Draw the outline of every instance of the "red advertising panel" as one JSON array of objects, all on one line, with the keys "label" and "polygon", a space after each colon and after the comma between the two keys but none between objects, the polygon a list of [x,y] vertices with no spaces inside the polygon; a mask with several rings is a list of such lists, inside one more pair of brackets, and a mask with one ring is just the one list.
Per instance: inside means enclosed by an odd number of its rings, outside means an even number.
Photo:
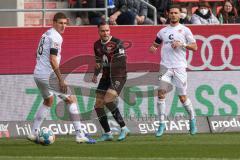
[{"label": "red advertising panel", "polygon": [[[189,70],[240,70],[240,54],[238,53],[240,50],[240,34],[239,25],[212,25],[210,26],[190,26],[191,29],[197,41],[198,47],[198,51],[188,53],[187,57],[189,65]],[[47,28],[0,28],[0,74],[32,74],[35,65],[36,49],[38,45],[38,42],[42,34]],[[157,64],[160,60],[160,51],[156,54],[152,54],[148,52],[148,48],[155,39],[157,33],[163,26],[125,26],[123,27],[112,27],[111,34],[121,39],[122,39],[129,48],[127,49],[128,61],[129,64],[134,63],[142,63]],[[68,27],[63,36],[64,38],[62,54],[62,63],[65,63],[74,58],[78,57],[74,63],[81,61],[86,61],[85,64],[94,62],[93,55],[93,44],[98,38],[97,27]],[[88,68],[86,67],[81,67],[75,70],[75,72],[84,72]],[[138,70],[131,67],[129,67],[129,71],[134,71]],[[154,67],[150,69],[155,71],[159,69]],[[87,57],[83,57],[86,55],[90,55]],[[93,69],[91,65],[90,70]]]}]

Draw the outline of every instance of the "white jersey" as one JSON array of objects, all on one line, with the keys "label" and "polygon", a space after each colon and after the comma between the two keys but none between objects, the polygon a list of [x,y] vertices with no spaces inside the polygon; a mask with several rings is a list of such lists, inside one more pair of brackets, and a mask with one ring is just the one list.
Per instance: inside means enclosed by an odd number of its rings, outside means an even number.
[{"label": "white jersey", "polygon": [[61,56],[61,48],[62,42],[63,40],[61,35],[53,28],[51,28],[43,34],[39,43],[37,51],[37,55],[36,64],[34,72],[34,77],[44,79],[48,79],[50,75],[53,71],[52,67],[50,63],[50,49],[57,49],[57,60],[58,64],[60,64]]},{"label": "white jersey", "polygon": [[160,30],[157,34],[157,37],[162,41],[161,56],[161,62],[159,63],[169,68],[185,68],[187,67],[186,54],[186,49],[182,48],[173,49],[171,46],[171,45],[174,40],[179,41],[186,44],[196,42],[190,29],[187,27],[181,24],[178,25],[173,27],[169,25]]}]

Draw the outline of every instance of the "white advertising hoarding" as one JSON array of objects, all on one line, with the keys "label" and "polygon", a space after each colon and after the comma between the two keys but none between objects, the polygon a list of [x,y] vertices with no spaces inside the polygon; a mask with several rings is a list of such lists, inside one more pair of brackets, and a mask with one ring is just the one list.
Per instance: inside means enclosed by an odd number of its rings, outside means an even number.
[{"label": "white advertising hoarding", "polygon": [[[240,113],[239,109],[240,101],[240,72],[236,71],[197,71],[197,72],[188,72],[188,94],[192,102],[197,115],[198,116],[206,116],[219,115],[223,116],[230,115],[237,115]],[[16,121],[33,120],[33,119],[38,108],[42,103],[42,99],[31,75],[0,75],[0,84],[1,88],[0,93],[1,98],[0,105],[0,121]],[[136,117],[140,116],[153,115],[157,115],[156,104],[156,92],[157,86],[153,86],[157,80],[157,73],[151,72],[145,79],[144,76],[147,73],[128,73],[128,82],[135,77],[136,80],[140,79],[142,85],[134,86],[134,83],[131,84],[127,83],[121,94],[120,99],[119,107],[122,113],[126,116],[132,115]],[[77,95],[79,107],[81,113],[88,112],[93,109],[95,100],[95,89],[97,85],[90,82],[84,82],[84,74],[72,74],[67,77],[68,84],[75,86],[75,91]],[[172,116],[181,115],[187,115],[179,100],[174,90],[169,93],[166,99],[167,105],[167,113]],[[54,102],[49,120],[57,120],[62,119],[55,112],[57,104],[59,103],[60,99],[56,98]]]}]

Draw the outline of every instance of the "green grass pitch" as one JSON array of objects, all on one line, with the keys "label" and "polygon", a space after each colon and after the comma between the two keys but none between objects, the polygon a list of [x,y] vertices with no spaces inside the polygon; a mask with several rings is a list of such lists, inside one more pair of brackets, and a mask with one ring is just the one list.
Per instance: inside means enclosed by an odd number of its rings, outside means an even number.
[{"label": "green grass pitch", "polygon": [[222,134],[198,134],[194,136],[186,134],[165,134],[162,138],[157,138],[153,135],[142,135],[138,136],[134,135],[129,136],[125,141],[120,142],[116,141],[108,142],[100,142],[96,144],[76,144],[73,136],[58,136],[54,144],[48,146],[44,146],[30,142],[25,139],[0,139],[0,160],[9,160],[13,159],[24,160],[32,159],[41,160],[53,159],[68,160],[77,160],[75,159],[88,160],[118,160],[122,159],[127,160],[134,160],[138,159],[143,160],[160,160],[169,159],[176,160],[174,159],[185,160],[216,160],[220,159],[224,160],[233,159],[240,159],[240,133],[226,133]]}]

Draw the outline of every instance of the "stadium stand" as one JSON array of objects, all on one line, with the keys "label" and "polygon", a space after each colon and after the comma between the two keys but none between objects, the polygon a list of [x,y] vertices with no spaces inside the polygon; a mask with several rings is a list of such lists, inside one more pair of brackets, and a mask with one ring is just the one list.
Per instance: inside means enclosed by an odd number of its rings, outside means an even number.
[{"label": "stadium stand", "polygon": [[[23,27],[24,26],[28,27],[33,26],[42,26],[44,22],[46,26],[51,26],[51,20],[55,12],[48,12],[50,11],[45,12],[45,22],[42,16],[42,11],[38,12],[2,12],[0,17],[1,21],[0,26],[19,26]],[[179,4],[188,9],[188,16],[190,16],[197,10],[197,6],[199,2],[209,2],[213,13],[216,16],[220,9],[224,0],[168,0],[172,2],[170,3]],[[0,8],[3,9],[41,9],[43,8],[42,4],[42,0],[12,0],[7,2],[0,2],[1,7]],[[45,0],[45,5],[44,5],[46,9],[50,9],[71,8],[76,9],[76,4],[77,0]],[[163,18],[165,18],[165,22],[163,23],[160,22],[159,9],[161,12],[161,8],[160,4],[168,1],[164,0],[148,0],[149,4],[154,5],[157,10],[158,24],[165,24],[167,19],[167,14],[164,10]],[[76,11],[63,11],[70,18],[69,25],[76,25]],[[233,0],[234,5],[236,8],[239,15],[240,9],[240,0]],[[153,10],[148,7],[148,17],[153,20]],[[89,6],[89,8],[103,8],[98,6]],[[82,23],[78,25],[87,25],[91,23]],[[11,1],[15,1],[19,4],[16,5]],[[101,18],[105,16],[102,14]],[[100,13],[99,11],[95,13]],[[88,13],[93,13],[92,11]],[[104,12],[100,12],[102,13],[104,14]],[[87,15],[87,19],[89,18]],[[238,20],[235,21],[238,22]],[[79,12],[82,13],[84,12]]]},{"label": "stadium stand", "polygon": [[[42,24],[42,12],[25,12],[24,15],[24,26],[41,26]],[[62,8],[66,8],[68,7],[68,3],[67,1],[51,0],[46,0],[45,3],[45,8],[50,9]],[[24,0],[24,9],[40,9],[43,7],[42,4],[42,0]],[[51,25],[53,16],[56,13],[54,12],[47,12],[45,16],[45,23],[47,26]]]}]

